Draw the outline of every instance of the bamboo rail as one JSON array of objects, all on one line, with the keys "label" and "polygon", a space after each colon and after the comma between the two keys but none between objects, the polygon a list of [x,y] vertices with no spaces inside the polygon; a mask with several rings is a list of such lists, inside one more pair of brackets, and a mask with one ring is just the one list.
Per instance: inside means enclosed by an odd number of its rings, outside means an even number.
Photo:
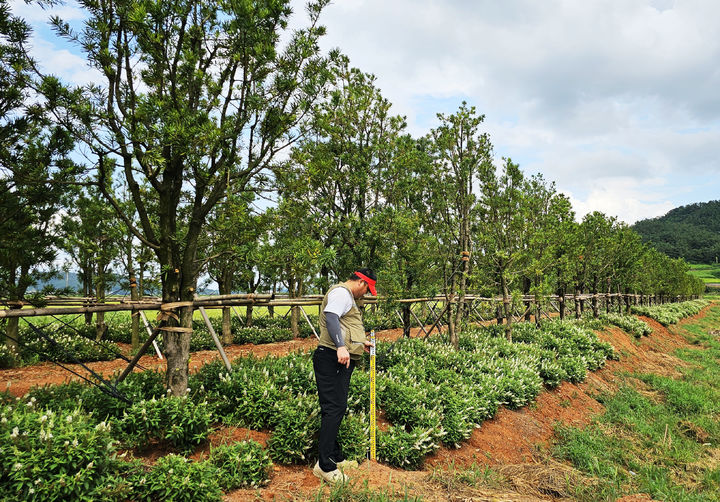
[{"label": "bamboo rail", "polygon": [[[164,303],[158,298],[146,298],[141,300],[107,299],[102,303],[92,298],[47,298],[47,304],[57,305],[52,307],[24,308],[31,303],[0,299],[0,304],[7,308],[0,308],[0,319],[7,318],[81,314],[87,313],[154,310],[165,311],[183,307],[204,308],[209,309],[250,305],[260,307],[301,307],[322,305],[322,295],[311,295],[298,298],[292,298],[268,294],[233,294],[202,297],[192,300]],[[585,293],[571,296],[546,295],[540,300],[564,302],[581,302],[594,299],[604,299],[617,298],[642,302],[657,302],[658,295],[625,294],[619,293]],[[396,299],[396,303],[407,304],[436,302],[451,304],[456,304],[459,300],[455,298],[449,299],[443,296]],[[502,296],[489,297],[466,295],[464,301],[468,304],[475,302],[502,303]],[[386,297],[363,297],[363,304],[371,306],[387,299]],[[536,302],[535,295],[526,295],[519,298],[524,302]],[[681,298],[667,296],[665,299],[675,301]]]}]

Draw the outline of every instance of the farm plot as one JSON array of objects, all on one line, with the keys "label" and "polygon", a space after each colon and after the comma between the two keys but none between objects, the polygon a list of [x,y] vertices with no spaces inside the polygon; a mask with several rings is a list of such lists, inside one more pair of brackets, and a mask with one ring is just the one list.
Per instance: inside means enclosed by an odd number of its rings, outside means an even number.
[{"label": "farm plot", "polygon": [[[102,393],[99,389],[75,383],[34,389],[19,401],[7,396],[2,406],[0,432],[2,439],[2,489],[21,498],[80,497],[124,500],[130,492],[134,498],[152,500],[166,489],[178,494],[174,500],[217,500],[228,486],[219,487],[213,479],[235,478],[233,487],[258,485],[268,480],[270,464],[307,464],[312,461],[319,412],[310,359],[304,352],[280,357],[244,357],[234,360],[232,373],[219,363],[206,364],[191,380],[188,396],[183,398],[165,397],[162,374],[155,372],[135,373],[117,389],[125,401]],[[498,327],[468,330],[462,338],[460,351],[451,350],[440,336],[431,340],[406,339],[378,345],[378,398],[382,412],[378,452],[381,462],[410,469],[421,467],[426,456],[442,446],[459,447],[483,421],[493,416],[501,405],[514,409],[532,402],[543,386],[552,387],[563,381],[581,382],[588,372],[603,366],[607,357],[616,357],[612,347],[581,324],[555,321],[538,328],[529,324],[517,325],[513,343],[506,340]],[[350,407],[340,438],[350,458],[363,459],[367,451],[367,374],[362,367],[352,377]],[[212,429],[225,424],[270,432],[266,449],[247,441],[237,451],[213,453],[203,460],[190,461],[184,456],[205,442]],[[148,447],[160,447],[169,454],[152,466],[128,458]],[[234,466],[233,474],[221,470]]]}]

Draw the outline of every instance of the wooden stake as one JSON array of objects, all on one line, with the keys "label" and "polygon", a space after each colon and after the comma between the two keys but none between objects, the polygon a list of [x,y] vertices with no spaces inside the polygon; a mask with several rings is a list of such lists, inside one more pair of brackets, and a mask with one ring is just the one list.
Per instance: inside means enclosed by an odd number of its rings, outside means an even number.
[{"label": "wooden stake", "polygon": [[232,370],[232,368],[221,342],[218,337],[214,330],[205,310],[203,307],[199,307],[199,310],[218,350],[227,369],[230,373]]},{"label": "wooden stake", "polygon": [[[150,326],[149,322],[144,312],[145,311],[140,311],[140,314],[147,332],[150,337],[152,334],[152,330]],[[152,343],[158,357],[158,358],[162,360],[163,358],[156,341],[154,339]]]}]

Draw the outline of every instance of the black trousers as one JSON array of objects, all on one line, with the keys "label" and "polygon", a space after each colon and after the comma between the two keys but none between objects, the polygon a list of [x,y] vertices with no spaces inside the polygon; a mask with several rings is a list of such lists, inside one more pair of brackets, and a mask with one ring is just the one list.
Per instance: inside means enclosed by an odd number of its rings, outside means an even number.
[{"label": "black trousers", "polygon": [[336,351],[326,347],[318,347],[313,355],[313,364],[321,410],[321,424],[319,434],[319,467],[327,473],[336,469],[336,463],[345,460],[337,439],[338,432],[347,407],[348,393],[351,376],[356,363],[351,359],[349,369],[338,363]]}]

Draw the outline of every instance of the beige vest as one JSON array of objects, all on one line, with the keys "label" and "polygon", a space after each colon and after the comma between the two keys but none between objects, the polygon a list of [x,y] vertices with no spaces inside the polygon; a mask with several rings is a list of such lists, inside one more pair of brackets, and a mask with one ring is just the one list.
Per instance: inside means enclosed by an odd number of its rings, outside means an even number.
[{"label": "beige vest", "polygon": [[[357,360],[361,358],[364,350],[364,342],[366,339],[361,313],[353,296],[353,306],[344,316],[340,317],[340,324],[345,345],[349,352],[351,359]],[[337,348],[328,332],[324,312],[325,307],[327,306],[329,293],[334,289],[341,287],[347,290],[352,296],[352,292],[345,286],[340,283],[331,287],[326,294],[321,305],[319,320],[320,326],[320,338],[318,344],[322,346],[336,350]]]}]

